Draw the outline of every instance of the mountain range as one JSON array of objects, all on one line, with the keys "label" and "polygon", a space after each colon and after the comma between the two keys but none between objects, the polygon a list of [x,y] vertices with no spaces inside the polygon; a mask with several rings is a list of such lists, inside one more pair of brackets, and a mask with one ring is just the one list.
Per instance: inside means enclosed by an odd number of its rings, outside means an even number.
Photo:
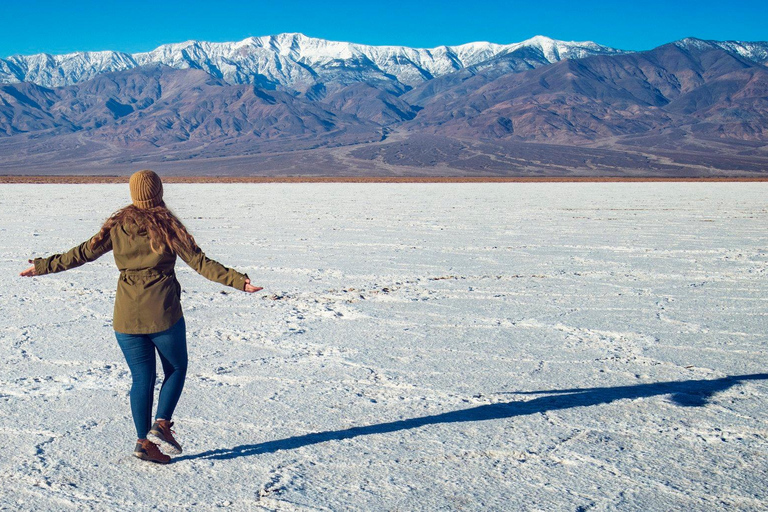
[{"label": "mountain range", "polygon": [[145,165],[169,174],[244,175],[437,175],[740,176],[763,175],[768,164],[768,43],[685,39],[642,52],[628,52],[589,42],[562,42],[540,36],[508,46],[484,42],[424,49],[393,46],[369,46],[311,38],[300,34],[282,34],[230,43],[188,42],[162,46],[148,53],[85,52],[62,55],[13,56],[0,60],[0,174],[125,174]]}]

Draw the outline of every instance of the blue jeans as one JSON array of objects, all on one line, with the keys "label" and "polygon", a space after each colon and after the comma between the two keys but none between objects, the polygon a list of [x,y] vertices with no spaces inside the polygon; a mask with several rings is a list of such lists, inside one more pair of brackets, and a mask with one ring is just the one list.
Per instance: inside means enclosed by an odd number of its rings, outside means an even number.
[{"label": "blue jeans", "polygon": [[131,372],[133,382],[130,393],[130,404],[138,438],[145,439],[151,427],[152,408],[156,378],[156,364],[155,351],[157,351],[163,367],[164,378],[159,397],[156,418],[170,420],[180,397],[184,384],[188,362],[185,321],[183,317],[170,328],[157,333],[147,334],[129,334],[114,332]]}]

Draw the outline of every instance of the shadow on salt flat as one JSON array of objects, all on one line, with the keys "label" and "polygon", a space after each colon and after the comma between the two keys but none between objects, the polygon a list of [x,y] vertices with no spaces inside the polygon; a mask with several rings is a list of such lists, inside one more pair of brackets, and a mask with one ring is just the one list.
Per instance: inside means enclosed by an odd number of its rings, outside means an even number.
[{"label": "shadow on salt flat", "polygon": [[749,374],[718,379],[678,381],[611,387],[584,388],[510,393],[508,394],[537,394],[548,395],[529,400],[490,404],[433,415],[339,430],[313,433],[249,445],[242,445],[227,449],[218,449],[175,458],[174,462],[199,458],[223,460],[293,449],[334,440],[343,440],[367,435],[387,433],[417,428],[428,425],[503,419],[577,407],[605,404],[624,399],[637,399],[670,394],[673,401],[682,407],[703,406],[715,395],[745,381],[768,379],[768,374]]}]

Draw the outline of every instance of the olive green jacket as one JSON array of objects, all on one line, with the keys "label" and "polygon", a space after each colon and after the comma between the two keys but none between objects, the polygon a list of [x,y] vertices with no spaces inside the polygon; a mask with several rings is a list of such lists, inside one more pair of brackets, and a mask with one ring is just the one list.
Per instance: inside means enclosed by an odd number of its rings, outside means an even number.
[{"label": "olive green jacket", "polygon": [[[151,250],[146,231],[139,232],[136,225],[118,226],[112,228],[109,234],[97,248],[92,249],[90,239],[64,253],[34,260],[35,272],[40,275],[64,271],[95,260],[111,250],[120,273],[114,307],[113,327],[115,331],[128,334],[144,334],[160,332],[171,328],[182,316],[180,300],[181,288],[174,271],[177,254],[170,252],[156,253]],[[247,276],[206,257],[198,247],[192,253],[178,254],[190,267],[208,279],[244,291]]]}]

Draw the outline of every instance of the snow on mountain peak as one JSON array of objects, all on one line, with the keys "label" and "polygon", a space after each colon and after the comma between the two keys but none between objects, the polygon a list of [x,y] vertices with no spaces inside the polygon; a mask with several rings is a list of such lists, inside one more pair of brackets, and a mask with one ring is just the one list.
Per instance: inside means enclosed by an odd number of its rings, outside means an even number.
[{"label": "snow on mountain peak", "polygon": [[693,37],[687,37],[680,40],[674,42],[673,44],[679,48],[686,49],[692,48],[701,49],[713,48],[717,46],[708,41]]},{"label": "snow on mountain peak", "polygon": [[600,45],[591,41],[563,41],[557,40],[541,35],[538,35],[514,45],[515,49],[526,47],[532,47],[540,49],[547,60],[551,63],[564,59],[569,59],[580,58],[595,54],[608,54],[625,53],[621,50]]},{"label": "snow on mountain peak", "polygon": [[671,43],[679,48],[684,49],[689,49],[693,48],[701,50],[718,48],[733,54],[736,54],[750,61],[756,62],[761,64],[768,65],[768,41],[747,42],[741,41],[725,41],[705,40],[693,37],[688,37]]},{"label": "snow on mountain peak", "polygon": [[110,51],[73,53],[62,55],[41,54],[0,59],[0,83],[27,81],[50,87],[66,85],[90,79],[103,72],[116,71],[158,62],[176,68],[199,68],[230,83],[256,83],[292,87],[297,84],[311,84],[326,80],[348,83],[370,80],[396,80],[407,87],[487,60],[523,46],[537,46],[550,62],[566,58],[579,57],[591,52],[608,53],[617,51],[591,43],[569,43],[538,36],[524,42],[507,45],[484,42],[472,42],[460,45],[429,48],[413,48],[401,46],[375,46],[313,38],[300,33],[282,33],[268,36],[251,37],[235,42],[211,42],[192,40],[161,45],[151,51],[132,54]]},{"label": "snow on mountain peak", "polygon": [[[113,51],[78,52],[61,55],[38,54],[25,56],[17,55],[0,60],[0,83],[30,82],[49,87],[63,86],[90,79],[101,73],[122,70],[149,64],[164,64],[178,69],[191,68],[201,69],[229,83],[256,83],[268,87],[308,87],[316,83],[336,82],[342,84],[369,81],[395,81],[407,87],[525,48],[537,49],[548,63],[600,54],[616,54],[624,51],[603,46],[591,41],[560,41],[541,35],[516,43],[506,45],[480,41],[451,46],[445,45],[432,48],[414,48],[402,46],[376,46],[314,38],[297,32],[246,38],[235,42],[211,42],[192,40],[161,45],[150,51],[131,54]],[[688,46],[713,44],[758,62],[768,62],[768,43],[718,42],[690,38],[675,43]]]}]

